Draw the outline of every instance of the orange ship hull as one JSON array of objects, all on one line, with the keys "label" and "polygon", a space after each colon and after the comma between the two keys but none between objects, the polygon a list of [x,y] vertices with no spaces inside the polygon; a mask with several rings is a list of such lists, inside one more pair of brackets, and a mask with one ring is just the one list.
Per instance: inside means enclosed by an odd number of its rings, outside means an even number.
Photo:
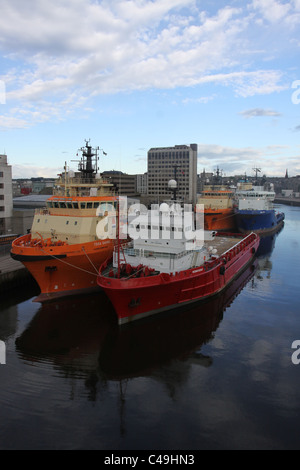
[{"label": "orange ship hull", "polygon": [[16,260],[21,261],[28,270],[39,285],[41,292],[35,301],[42,302],[63,296],[89,292],[100,288],[97,284],[97,275],[99,267],[112,253],[115,241],[108,239],[70,245],[61,242],[55,243],[38,243],[35,245],[31,241],[31,235],[30,234],[17,238],[12,244],[11,256]]},{"label": "orange ship hull", "polygon": [[225,231],[236,232],[237,230],[236,225],[236,221],[234,212],[232,208],[224,209],[213,209],[204,209],[204,229],[210,231]]}]

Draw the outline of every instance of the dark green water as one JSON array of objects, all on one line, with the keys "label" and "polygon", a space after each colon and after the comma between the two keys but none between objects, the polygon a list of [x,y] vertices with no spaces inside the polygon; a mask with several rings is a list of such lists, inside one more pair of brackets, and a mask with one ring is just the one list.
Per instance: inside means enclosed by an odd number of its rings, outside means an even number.
[{"label": "dark green water", "polygon": [[0,365],[0,449],[76,449],[123,450],[282,449],[300,449],[298,426],[300,415],[300,366],[292,363],[292,342],[300,339],[300,207],[277,206],[286,213],[285,226],[275,237],[263,239],[254,271],[250,269],[220,297],[188,310],[134,324],[121,330],[116,325],[114,313],[104,294],[77,297],[42,306],[33,302],[36,292],[24,291],[16,292],[0,300],[0,338],[6,345],[6,364]]}]

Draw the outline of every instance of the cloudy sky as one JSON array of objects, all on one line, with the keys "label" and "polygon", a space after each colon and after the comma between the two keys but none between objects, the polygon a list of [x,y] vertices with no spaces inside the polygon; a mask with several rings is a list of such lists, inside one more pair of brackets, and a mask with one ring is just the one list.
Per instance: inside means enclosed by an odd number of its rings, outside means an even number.
[{"label": "cloudy sky", "polygon": [[13,177],[56,176],[66,161],[70,168],[76,169],[76,153],[88,138],[108,154],[100,159],[100,171],[113,169],[131,173],[147,172],[147,151],[152,147],[198,143],[198,171],[213,171],[218,167],[226,174],[253,173],[253,168],[258,165],[266,175],[284,176],[287,167],[290,176],[300,174],[300,0],[137,0],[1,0],[0,37],[0,153],[6,153],[13,168]]}]

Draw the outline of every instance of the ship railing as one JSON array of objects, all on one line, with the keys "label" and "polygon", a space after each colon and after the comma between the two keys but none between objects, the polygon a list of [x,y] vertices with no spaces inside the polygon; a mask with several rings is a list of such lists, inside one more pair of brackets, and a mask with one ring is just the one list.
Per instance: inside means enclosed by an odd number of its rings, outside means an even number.
[{"label": "ship railing", "polygon": [[60,178],[56,181],[56,185],[64,186],[65,184],[68,186],[77,186],[82,185],[80,186],[89,185],[93,185],[97,186],[106,184],[112,186],[112,183],[108,180],[101,178],[98,179],[94,178],[71,178],[63,179],[65,178]]},{"label": "ship railing", "polygon": [[48,209],[46,208],[36,208],[35,211],[35,215],[49,215],[50,213]]},{"label": "ship railing", "polygon": [[[178,253],[171,253],[161,252],[150,250],[146,250],[136,249],[129,247],[131,248],[123,248],[123,252],[125,256],[138,257],[142,256],[146,258],[158,258],[175,259],[179,259],[185,256],[193,251],[194,253],[194,250],[188,250],[182,251]],[[115,254],[116,252],[117,251],[115,247]]]}]

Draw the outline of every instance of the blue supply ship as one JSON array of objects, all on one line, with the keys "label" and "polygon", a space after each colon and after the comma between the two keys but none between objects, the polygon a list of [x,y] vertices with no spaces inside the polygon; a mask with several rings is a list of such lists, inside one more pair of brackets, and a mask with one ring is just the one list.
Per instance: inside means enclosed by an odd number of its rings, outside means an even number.
[{"label": "blue supply ship", "polygon": [[254,186],[250,189],[242,189],[236,191],[236,206],[235,211],[237,227],[239,231],[246,234],[251,232],[262,233],[269,233],[277,231],[283,224],[285,215],[281,212],[276,212],[273,206],[273,202],[275,198],[275,193],[273,190],[267,191],[261,186]]}]

